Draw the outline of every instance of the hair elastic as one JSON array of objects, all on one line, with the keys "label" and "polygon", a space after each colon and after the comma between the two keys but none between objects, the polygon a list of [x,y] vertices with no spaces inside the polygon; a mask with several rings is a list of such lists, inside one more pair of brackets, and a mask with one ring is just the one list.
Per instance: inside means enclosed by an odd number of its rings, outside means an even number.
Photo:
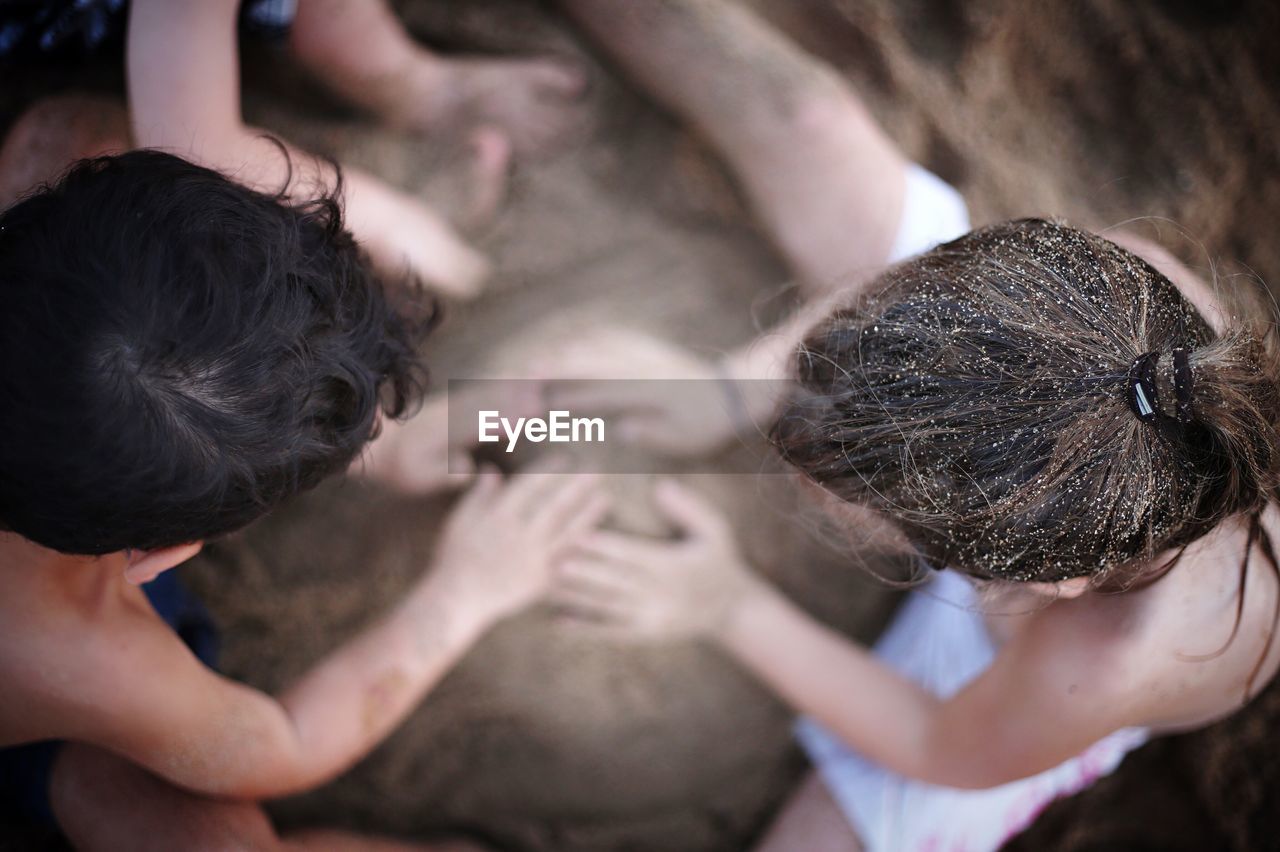
[{"label": "hair elastic", "polygon": [[1141,422],[1149,422],[1159,414],[1175,417],[1181,423],[1192,422],[1192,400],[1193,378],[1187,349],[1179,347],[1172,350],[1172,369],[1173,411],[1162,410],[1156,378],[1156,365],[1160,357],[1158,350],[1145,353],[1132,362],[1127,375],[1126,397],[1131,409]]},{"label": "hair elastic", "polygon": [[1128,372],[1126,397],[1131,409],[1140,421],[1147,422],[1153,419],[1158,411],[1158,398],[1155,380],[1155,365],[1160,353],[1153,351],[1141,355],[1132,362]]}]

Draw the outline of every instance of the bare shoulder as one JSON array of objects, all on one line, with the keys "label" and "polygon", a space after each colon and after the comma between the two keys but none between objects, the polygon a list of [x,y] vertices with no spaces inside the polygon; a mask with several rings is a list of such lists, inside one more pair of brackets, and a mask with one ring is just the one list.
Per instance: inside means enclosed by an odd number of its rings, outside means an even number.
[{"label": "bare shoulder", "polygon": [[54,554],[6,536],[0,542],[0,580],[6,592],[0,599],[0,675],[7,688],[6,701],[0,703],[0,744],[51,738],[71,738],[101,743],[111,727],[119,725],[124,707],[156,687],[158,671],[180,676],[185,668],[204,668],[156,615],[140,590],[125,583],[119,573],[105,569],[92,559]]},{"label": "bare shoulder", "polygon": [[[1166,666],[1173,672],[1171,682],[1195,694],[1184,697],[1186,719],[1174,720],[1194,725],[1232,714],[1262,689],[1280,669],[1280,646],[1273,642],[1280,599],[1280,568],[1272,560],[1276,554],[1263,542],[1254,543],[1246,561],[1247,523],[1239,519],[1224,525],[1188,550],[1187,564],[1170,573],[1167,601],[1158,620],[1159,638],[1176,651]],[[1280,542],[1280,512],[1273,504],[1262,515],[1263,528],[1269,541]]]},{"label": "bare shoulder", "polygon": [[[1165,729],[1194,728],[1235,712],[1273,677],[1280,666],[1280,643],[1272,643],[1280,583],[1275,569],[1256,544],[1242,579],[1247,533],[1244,521],[1232,521],[1191,546],[1176,566],[1164,577],[1141,590],[1120,594],[1093,593],[1059,608],[1040,627],[1055,643],[1074,636],[1077,661],[1097,660],[1098,687],[1125,705],[1132,723]],[[1263,518],[1272,538],[1280,542],[1280,513],[1272,506]]]}]

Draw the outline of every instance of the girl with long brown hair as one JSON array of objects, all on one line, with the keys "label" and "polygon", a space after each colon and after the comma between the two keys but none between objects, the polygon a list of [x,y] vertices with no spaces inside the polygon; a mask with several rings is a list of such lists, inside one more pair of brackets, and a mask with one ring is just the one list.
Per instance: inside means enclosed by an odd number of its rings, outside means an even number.
[{"label": "girl with long brown hair", "polygon": [[[779,454],[823,494],[846,529],[864,529],[871,509],[930,578],[912,593],[875,649],[865,649],[823,626],[756,575],[717,510],[675,483],[662,483],[655,496],[685,536],[669,543],[598,531],[563,571],[559,600],[601,625],[627,634],[709,639],[768,684],[804,717],[798,732],[820,776],[805,782],[763,840],[763,849],[995,849],[1053,799],[1084,788],[1152,734],[1197,727],[1234,712],[1272,678],[1280,662],[1275,505],[1280,475],[1280,371],[1268,315],[1227,309],[1209,288],[1167,256],[1118,233],[1108,239],[1049,220],[1023,219],[969,231],[967,212],[956,192],[900,155],[841,81],[740,7],[714,2],[638,2],[604,20],[590,2],[565,3],[651,93],[717,143],[796,271],[816,291],[878,265],[883,270],[807,309],[783,328],[713,365],[628,336],[617,353],[581,345],[595,365],[643,360],[654,377],[790,379],[786,395],[743,393],[737,403],[769,421]],[[708,449],[732,434],[718,399],[696,415],[629,398],[637,383],[603,384],[595,403],[613,410],[632,436],[668,451]]]}]

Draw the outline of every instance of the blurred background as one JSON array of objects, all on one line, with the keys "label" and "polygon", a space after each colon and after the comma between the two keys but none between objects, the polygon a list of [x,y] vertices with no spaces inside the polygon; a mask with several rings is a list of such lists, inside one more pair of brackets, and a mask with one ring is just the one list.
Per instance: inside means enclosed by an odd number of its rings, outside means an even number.
[{"label": "blurred background", "polygon": [[[1043,4],[1003,0],[750,0],[766,17],[849,77],[902,149],[963,192],[977,224],[1024,215],[1060,216],[1092,229],[1150,216],[1164,245],[1225,288],[1280,284],[1280,7],[1268,0],[1077,0]],[[326,824],[423,839],[460,830],[512,850],[711,852],[746,848],[805,770],[784,708],[726,660],[699,646],[637,648],[602,645],[558,633],[544,612],[534,612],[504,626],[484,641],[392,738],[346,776],[320,790],[269,808],[283,826]],[[726,173],[702,142],[645,101],[589,49],[551,3],[533,0],[400,0],[396,9],[417,37],[443,52],[552,53],[581,62],[590,71],[589,124],[551,159],[517,166],[504,211],[477,240],[498,266],[489,291],[475,303],[449,307],[447,322],[430,344],[429,363],[439,382],[519,359],[538,336],[560,337],[605,324],[629,324],[711,352],[738,344],[787,306],[784,271]],[[393,600],[425,566],[447,500],[410,500],[347,480],[306,496],[232,540],[216,544],[181,574],[209,604],[225,635],[223,671],[265,689],[275,689]],[[1202,732],[1153,742],[1082,796],[1056,804],[1014,847],[1034,850],[1271,848],[1280,818],[1280,688],[1274,685],[1242,714]],[[742,477],[707,477],[733,461],[711,458],[689,471],[732,512],[756,566],[827,622],[864,640],[874,637],[894,605],[895,592],[866,573],[894,568],[871,552],[856,556],[818,528],[793,496],[742,486]],[[244,53],[245,118],[310,150],[335,155],[462,216],[461,152],[387,129],[339,105],[279,52],[259,46]],[[79,67],[6,73],[0,86],[0,128],[40,95],[75,89],[121,98],[124,74],[117,58]],[[645,475],[617,477],[621,527],[655,530]],[[41,838],[22,826],[0,827],[0,848],[41,848]]]}]

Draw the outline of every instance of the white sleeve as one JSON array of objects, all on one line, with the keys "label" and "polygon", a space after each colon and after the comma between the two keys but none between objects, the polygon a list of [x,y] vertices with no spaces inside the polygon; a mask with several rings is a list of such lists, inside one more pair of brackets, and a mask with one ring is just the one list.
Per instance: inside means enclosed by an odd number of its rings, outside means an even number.
[{"label": "white sleeve", "polygon": [[967,207],[960,193],[935,175],[916,164],[912,164],[907,171],[901,221],[889,257],[889,262],[894,263],[927,251],[935,246],[963,235],[971,229]]}]

